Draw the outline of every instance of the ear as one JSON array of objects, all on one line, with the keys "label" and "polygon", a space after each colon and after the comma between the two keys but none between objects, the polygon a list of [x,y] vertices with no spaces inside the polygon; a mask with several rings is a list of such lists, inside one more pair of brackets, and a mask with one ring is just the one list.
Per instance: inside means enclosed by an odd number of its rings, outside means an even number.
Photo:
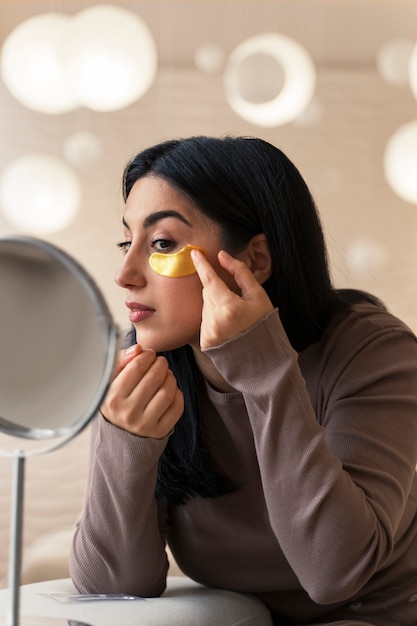
[{"label": "ear", "polygon": [[261,233],[256,235],[252,238],[243,252],[239,256],[240,259],[246,263],[261,286],[272,274],[272,263],[268,243],[265,234]]}]

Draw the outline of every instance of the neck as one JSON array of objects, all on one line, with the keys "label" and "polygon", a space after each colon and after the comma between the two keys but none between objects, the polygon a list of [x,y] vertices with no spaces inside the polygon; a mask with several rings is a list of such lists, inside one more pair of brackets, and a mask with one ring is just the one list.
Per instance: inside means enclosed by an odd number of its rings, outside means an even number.
[{"label": "neck", "polygon": [[220,374],[213,364],[209,356],[205,354],[198,348],[192,348],[197,366],[204,377],[215,390],[226,393],[235,391]]}]

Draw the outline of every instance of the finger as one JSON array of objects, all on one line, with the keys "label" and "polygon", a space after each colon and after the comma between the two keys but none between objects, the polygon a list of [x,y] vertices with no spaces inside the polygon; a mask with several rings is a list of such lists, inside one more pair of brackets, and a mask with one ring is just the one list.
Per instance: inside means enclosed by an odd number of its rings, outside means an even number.
[{"label": "finger", "polygon": [[[142,412],[144,408],[152,396],[161,384],[168,366],[164,367],[163,363],[159,363],[159,370],[163,370],[156,382],[152,384],[152,377],[144,381],[146,374],[155,362],[157,358],[155,353],[150,350],[146,350],[129,362],[112,384],[102,405],[101,410],[104,416],[111,421],[120,425],[128,430]],[[165,360],[161,356],[159,360]]]},{"label": "finger", "polygon": [[239,288],[240,288],[242,296],[245,300],[251,300],[255,295],[258,297],[260,288],[262,289],[251,270],[246,263],[232,256],[224,250],[221,250],[218,255],[220,265],[230,273]]},{"label": "finger", "polygon": [[[182,414],[183,410],[183,397],[177,386],[177,382],[172,372],[169,369],[162,384],[157,391],[151,398],[145,407],[143,413],[144,421],[151,427],[166,419],[168,415],[175,415],[176,422]],[[172,429],[173,423],[169,429]]]},{"label": "finger", "polygon": [[168,361],[163,357],[157,357],[155,360],[147,370],[132,391],[129,397],[130,402],[143,410],[163,385],[167,375],[168,367]]},{"label": "finger", "polygon": [[155,352],[151,350],[144,350],[126,362],[119,373],[113,384],[114,390],[123,397],[128,397],[135,389],[146,373],[155,361],[157,357]]},{"label": "finger", "polygon": [[200,251],[196,249],[192,249],[190,253],[192,260],[198,275],[204,287],[216,274],[216,273],[204,254]]},{"label": "finger", "polygon": [[[177,386],[176,380],[173,374],[168,368],[167,360],[160,356],[147,372],[134,391],[126,400],[122,407],[117,412],[117,423],[124,429],[136,434],[147,437],[160,438],[169,433],[183,413],[182,395]],[[173,420],[170,424],[166,423],[162,430],[160,423],[166,416],[170,416]]]},{"label": "finger", "polygon": [[121,359],[125,364],[134,358],[134,357],[143,352],[142,346],[139,344],[134,344],[121,351]]},{"label": "finger", "polygon": [[201,252],[197,250],[192,250],[191,254],[193,262],[203,286],[203,296],[207,299],[207,295],[214,304],[218,303],[220,304],[223,299],[228,299],[233,292],[228,287],[218,275],[212,266]]},{"label": "finger", "polygon": [[132,360],[136,356],[142,352],[142,348],[139,344],[135,344],[125,349],[120,350],[118,354],[117,360],[115,366],[113,370],[112,380],[114,380],[124,368],[128,362]]},{"label": "finger", "polygon": [[165,413],[160,418],[157,425],[157,431],[153,435],[154,438],[162,438],[167,436],[173,429],[183,414],[184,408],[184,400],[181,392],[177,387],[173,402],[169,406]]}]

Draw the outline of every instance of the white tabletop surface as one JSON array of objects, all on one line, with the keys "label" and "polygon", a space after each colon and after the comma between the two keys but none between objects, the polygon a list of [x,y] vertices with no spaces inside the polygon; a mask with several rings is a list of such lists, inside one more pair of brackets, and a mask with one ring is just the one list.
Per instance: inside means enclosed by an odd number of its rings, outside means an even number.
[{"label": "white tabletop surface", "polygon": [[[167,589],[162,598],[150,598],[134,600],[98,600],[78,602],[74,601],[63,605],[50,595],[61,594],[72,596],[76,591],[70,579],[48,581],[22,586],[20,594],[20,626],[32,625],[37,626],[48,626],[53,623],[59,623],[77,626],[77,621],[93,626],[233,626],[241,625],[250,626],[272,626],[270,614],[260,601],[253,597],[226,591],[206,588],[185,577],[169,577]],[[0,590],[0,616],[5,616],[9,605],[9,590]],[[48,618],[61,618],[63,622],[35,621],[37,616]],[[26,620],[26,616],[31,616],[32,620]]]}]

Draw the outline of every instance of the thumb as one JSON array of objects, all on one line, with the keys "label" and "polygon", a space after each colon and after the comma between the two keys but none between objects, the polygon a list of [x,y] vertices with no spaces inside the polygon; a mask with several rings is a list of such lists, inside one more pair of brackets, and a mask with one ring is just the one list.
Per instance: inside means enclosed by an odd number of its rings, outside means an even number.
[{"label": "thumb", "polygon": [[113,380],[118,376],[120,372],[124,369],[129,362],[133,360],[137,355],[141,354],[143,350],[141,345],[137,344],[133,345],[119,351],[119,355],[117,361],[113,374]]}]

